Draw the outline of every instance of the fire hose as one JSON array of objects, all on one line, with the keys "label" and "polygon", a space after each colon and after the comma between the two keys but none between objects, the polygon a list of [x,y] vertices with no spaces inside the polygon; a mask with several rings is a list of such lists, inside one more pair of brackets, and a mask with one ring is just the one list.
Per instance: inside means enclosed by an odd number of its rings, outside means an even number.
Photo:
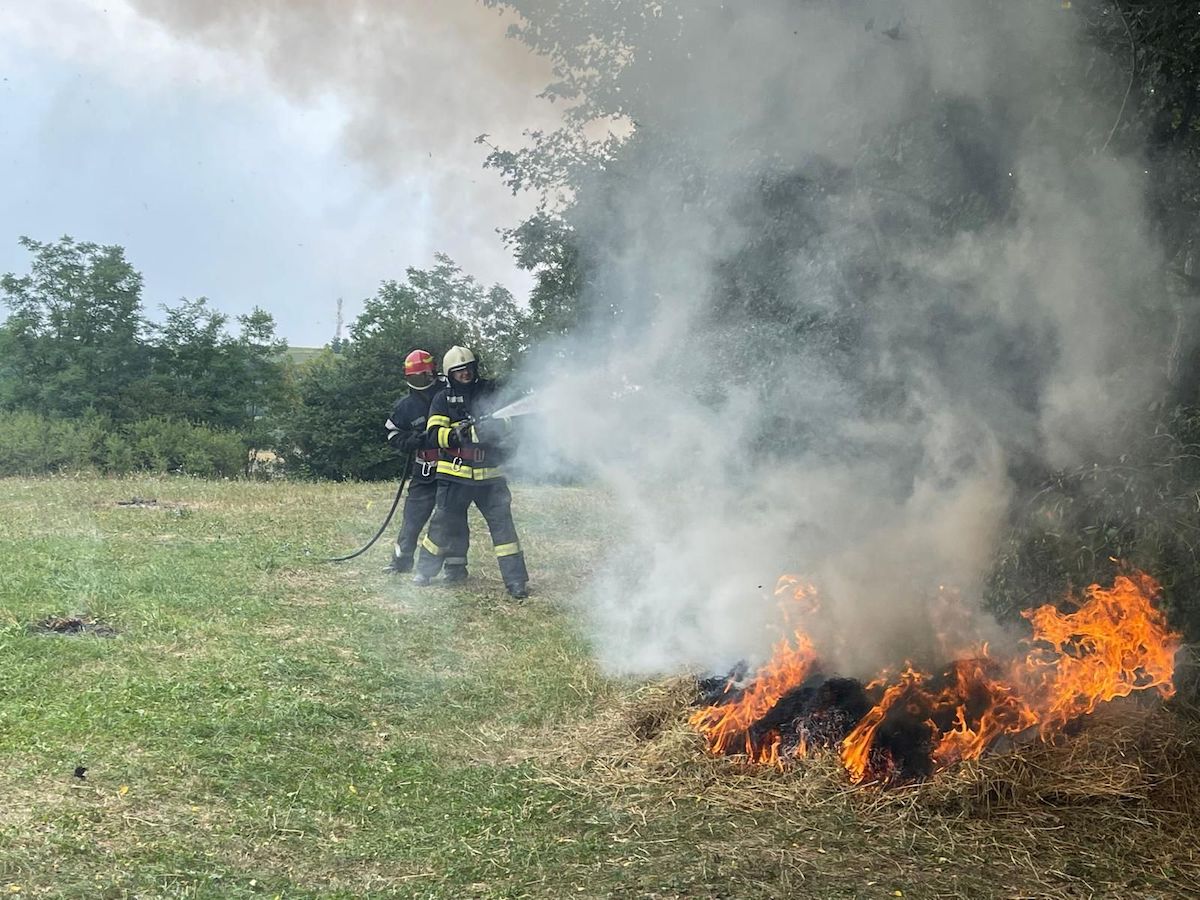
[{"label": "fire hose", "polygon": [[324,559],[323,561],[328,563],[347,561],[357,557],[370,549],[387,528],[391,521],[399,504],[404,489],[412,469],[413,455],[409,453],[402,471],[397,490],[390,509],[385,519],[375,534],[363,547],[348,555]]}]

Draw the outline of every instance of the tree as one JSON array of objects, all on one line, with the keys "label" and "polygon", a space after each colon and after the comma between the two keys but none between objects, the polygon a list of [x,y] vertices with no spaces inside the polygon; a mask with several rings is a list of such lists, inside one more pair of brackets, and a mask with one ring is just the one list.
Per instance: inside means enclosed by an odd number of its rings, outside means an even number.
[{"label": "tree", "polygon": [[158,329],[152,352],[152,373],[147,380],[147,406],[154,414],[239,431],[251,446],[263,447],[268,438],[267,415],[282,406],[286,393],[283,357],[287,343],[274,337],[274,318],[259,308],[236,319],[240,328],[236,338],[228,332],[229,316],[209,307],[206,298],[183,300],[175,307],[165,307],[165,321]]},{"label": "tree", "polygon": [[266,447],[271,435],[270,413],[284,407],[288,387],[282,355],[287,344],[274,336],[274,319],[260,308],[237,318],[238,336],[228,333],[229,316],[210,308],[204,298],[165,308],[164,324],[152,327],[141,317],[142,276],[125,260],[122,248],[77,242],[66,236],[54,244],[23,238],[21,242],[34,256],[28,275],[7,274],[0,281],[3,299],[11,311],[0,330],[0,409],[28,411],[50,420],[91,416],[101,429],[117,432],[149,419],[184,421],[237,433],[247,446]]},{"label": "tree", "polygon": [[147,363],[147,349],[143,341],[146,325],[140,313],[142,278],[125,259],[122,248],[75,241],[68,236],[49,244],[22,237],[20,243],[33,255],[30,272],[22,276],[7,273],[0,280],[3,302],[12,310],[0,333],[0,407],[27,410],[50,416],[79,416],[89,409],[118,421],[127,421],[135,415],[140,402],[136,388]]},{"label": "tree", "polygon": [[584,259],[574,229],[560,217],[550,214],[544,208],[505,233],[506,242],[513,249],[518,267],[534,273],[535,283],[529,298],[530,307],[527,337],[532,341],[563,337],[571,332],[578,323],[578,301],[584,289],[586,274]]},{"label": "tree", "polygon": [[245,420],[240,429],[251,448],[264,448],[273,446],[280,423],[280,417],[286,413],[293,388],[287,373],[285,358],[287,342],[275,336],[275,324],[273,316],[256,306],[250,314],[238,316],[239,334],[234,348],[239,362],[235,375],[242,382],[238,393],[244,406]]}]

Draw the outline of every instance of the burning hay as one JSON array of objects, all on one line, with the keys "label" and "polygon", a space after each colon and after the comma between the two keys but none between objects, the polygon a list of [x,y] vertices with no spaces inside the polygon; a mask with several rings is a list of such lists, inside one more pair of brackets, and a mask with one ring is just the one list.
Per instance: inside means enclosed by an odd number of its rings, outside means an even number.
[{"label": "burning hay", "polygon": [[[1031,636],[1024,654],[1011,661],[976,655],[933,676],[907,671],[875,684],[826,677],[801,653],[777,653],[762,671],[703,681],[685,677],[642,686],[565,738],[560,729],[536,752],[538,781],[621,811],[633,822],[652,823],[667,815],[711,860],[772,860],[760,876],[767,885],[783,870],[830,878],[843,871],[863,871],[862,891],[883,871],[904,872],[914,880],[934,880],[955,895],[980,896],[981,885],[1002,885],[1006,896],[1130,896],[1152,884],[1200,885],[1200,858],[1190,849],[1200,843],[1200,718],[1178,705],[1147,701],[1170,693],[1170,659],[1176,639],[1150,604],[1152,581],[1131,575],[1109,589],[1093,589],[1074,612],[1030,614],[1037,634],[1057,636],[1058,644]],[[856,785],[844,762],[847,737],[866,732],[865,722],[874,728],[867,775]],[[961,748],[966,734],[987,734],[979,723],[992,720],[1014,725],[981,742],[979,755],[935,755],[941,736],[956,735],[949,746]],[[946,725],[937,701],[976,677],[994,689],[970,691]],[[1102,621],[1142,638],[1118,654],[1095,633]],[[1077,687],[1098,685],[1095,673],[1111,665],[1124,676],[1104,681],[1113,703]],[[994,684],[1029,666],[1029,674],[1002,691]],[[724,752],[713,752],[713,731],[726,723]],[[1149,657],[1133,652],[1148,640],[1154,647]],[[1043,718],[1019,729],[1031,709]],[[800,683],[788,685],[784,671],[794,672]],[[871,783],[889,785],[889,790],[862,790]],[[910,758],[899,752],[907,738]],[[768,703],[768,688],[781,693]],[[748,875],[745,895],[755,893]],[[1054,652],[1067,657],[1052,666]],[[789,639],[792,652],[805,645]]]},{"label": "burning hay", "polygon": [[763,766],[742,754],[716,755],[705,751],[706,741],[688,722],[703,699],[704,685],[689,677],[636,687],[593,719],[547,733],[531,756],[537,781],[594,808],[611,809],[632,854],[643,853],[639,840],[669,841],[694,864],[719,868],[739,880],[734,896],[872,896],[878,878],[896,877],[929,889],[909,896],[1025,896],[1059,898],[1161,895],[1163,884],[1200,887],[1200,786],[1200,721],[1188,711],[1132,697],[1103,706],[1056,741],[1012,745],[888,790],[864,789],[849,782],[838,749],[814,750],[781,766]]},{"label": "burning hay", "polygon": [[[652,778],[719,771],[722,778],[745,774],[760,786],[787,769],[781,781],[795,784],[815,774],[841,776],[824,782],[838,791],[866,782],[908,787],[898,795],[912,796],[915,789],[936,805],[977,808],[1008,798],[1088,796],[1149,799],[1152,786],[1177,783],[1175,766],[1200,768],[1191,741],[1196,730],[1187,719],[1146,704],[1107,702],[1146,691],[1169,699],[1179,638],[1153,603],[1159,586],[1148,575],[1133,573],[1118,577],[1111,589],[1092,584],[1075,610],[1065,613],[1047,605],[1025,613],[1033,628],[1023,655],[1008,660],[989,657],[986,646],[932,675],[908,666],[896,676],[885,674],[870,683],[822,675],[813,642],[798,628],[751,677],[743,666],[724,677],[702,680],[686,677],[644,687],[581,731],[579,747],[560,747],[554,755],[570,767],[607,769]],[[813,590],[790,579],[782,588],[811,600]]]},{"label": "burning hay", "polygon": [[[641,687],[622,702],[581,727],[564,744],[561,732],[539,753],[538,780],[572,794],[624,810],[636,822],[666,816],[710,830],[714,823],[753,822],[758,826],[732,832],[719,823],[714,854],[738,860],[800,847],[793,865],[838,866],[837,841],[846,834],[851,862],[871,871],[885,857],[917,878],[934,878],[943,885],[965,866],[1007,880],[1013,891],[1004,896],[1080,897],[1108,893],[1128,897],[1140,873],[1156,873],[1176,884],[1200,884],[1200,859],[1190,849],[1200,842],[1200,721],[1191,712],[1130,699],[1103,707],[1082,721],[1065,739],[1010,747],[886,790],[864,790],[849,783],[838,750],[815,751],[787,766],[762,766],[741,755],[715,755],[704,752],[705,741],[688,723],[703,688],[694,679],[677,679]],[[921,871],[921,860],[945,862],[946,875]]]},{"label": "burning hay", "polygon": [[[730,676],[711,702],[689,718],[714,754],[743,754],[754,762],[777,766],[822,750],[837,752],[852,782],[902,783],[919,779],[964,760],[977,759],[997,745],[1052,740],[1080,717],[1094,712],[1099,704],[1140,691],[1155,691],[1165,698],[1173,695],[1174,660],[1180,641],[1154,603],[1160,588],[1150,576],[1135,572],[1118,577],[1111,589],[1092,584],[1076,611],[1064,613],[1049,604],[1023,613],[1032,626],[1025,655],[1010,659],[993,658],[985,645],[937,673],[921,672],[909,664],[896,676],[885,673],[866,686],[852,679],[825,678],[814,643],[800,627],[777,646],[771,659],[746,684]],[[787,578],[776,593],[792,593],[812,612],[813,589]]]}]

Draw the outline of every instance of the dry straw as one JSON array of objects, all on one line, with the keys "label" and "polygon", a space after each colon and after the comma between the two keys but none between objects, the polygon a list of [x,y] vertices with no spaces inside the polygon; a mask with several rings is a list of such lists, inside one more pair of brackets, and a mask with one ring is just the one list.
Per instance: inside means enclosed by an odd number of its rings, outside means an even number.
[{"label": "dry straw", "polygon": [[686,721],[698,694],[695,680],[684,678],[643,686],[565,738],[559,732],[554,747],[541,754],[540,779],[646,817],[677,803],[700,801],[711,811],[762,813],[799,827],[819,812],[844,815],[866,833],[900,832],[951,860],[983,855],[1029,859],[1032,846],[1041,861],[1028,867],[1037,884],[1045,877],[1044,896],[1064,896],[1051,860],[1061,859],[1086,869],[1112,865],[1113,855],[1126,857],[1131,866],[1170,869],[1173,882],[1200,886],[1200,840],[1200,719],[1192,710],[1135,699],[1109,704],[1049,745],[1030,737],[1023,745],[1009,744],[978,760],[954,766],[921,783],[898,787],[852,786],[832,753],[797,762],[781,770],[749,764],[737,757],[712,757]]}]

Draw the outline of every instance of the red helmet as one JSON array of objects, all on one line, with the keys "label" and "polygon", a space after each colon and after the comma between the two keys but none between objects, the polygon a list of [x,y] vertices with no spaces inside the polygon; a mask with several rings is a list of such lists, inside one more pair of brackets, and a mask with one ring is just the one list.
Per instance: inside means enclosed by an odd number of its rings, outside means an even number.
[{"label": "red helmet", "polygon": [[417,349],[408,354],[404,362],[404,373],[407,384],[415,390],[424,390],[433,385],[436,379],[436,369],[433,356],[428,351]]}]

